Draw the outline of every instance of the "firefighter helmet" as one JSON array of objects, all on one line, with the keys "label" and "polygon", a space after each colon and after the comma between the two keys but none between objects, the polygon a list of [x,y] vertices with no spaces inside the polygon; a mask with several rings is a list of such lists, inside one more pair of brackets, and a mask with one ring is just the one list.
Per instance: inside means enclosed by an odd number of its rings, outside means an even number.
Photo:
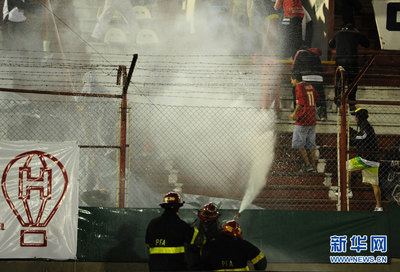
[{"label": "firefighter helmet", "polygon": [[179,207],[183,206],[184,202],[181,197],[179,193],[175,192],[168,192],[163,198],[163,202],[159,205],[164,208],[164,207],[168,208],[169,207]]},{"label": "firefighter helmet", "polygon": [[209,203],[205,205],[200,209],[198,213],[198,217],[204,221],[213,221],[217,219],[218,219],[219,215],[218,208],[215,203],[211,202],[209,202]]},{"label": "firefighter helmet", "polygon": [[242,231],[240,225],[235,220],[232,220],[225,222],[223,226],[222,227],[222,232],[223,232],[233,237],[237,237],[242,238]]},{"label": "firefighter helmet", "polygon": [[368,119],[369,115],[368,114],[368,110],[364,108],[360,107],[361,108],[357,108],[354,112],[355,116],[361,121]]}]

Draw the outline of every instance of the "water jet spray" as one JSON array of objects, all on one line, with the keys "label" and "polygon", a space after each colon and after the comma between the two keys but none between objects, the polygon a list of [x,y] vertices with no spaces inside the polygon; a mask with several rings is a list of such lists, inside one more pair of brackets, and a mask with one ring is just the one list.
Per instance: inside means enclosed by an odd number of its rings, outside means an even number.
[{"label": "water jet spray", "polygon": [[239,219],[240,215],[240,214],[238,211],[233,218],[234,221],[237,221]]}]

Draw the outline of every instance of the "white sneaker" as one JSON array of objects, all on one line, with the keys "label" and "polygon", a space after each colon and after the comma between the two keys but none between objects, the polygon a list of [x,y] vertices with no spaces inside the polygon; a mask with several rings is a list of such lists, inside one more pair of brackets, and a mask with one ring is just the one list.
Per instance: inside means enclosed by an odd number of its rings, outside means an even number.
[{"label": "white sneaker", "polygon": [[375,207],[374,211],[383,211],[383,207]]},{"label": "white sneaker", "polygon": [[12,22],[22,22],[26,21],[26,17],[24,15],[24,11],[19,10],[17,7],[15,7],[9,12],[8,16],[8,20]]},{"label": "white sneaker", "polygon": [[[347,192],[348,198],[352,198],[353,196],[353,194],[351,190],[348,190]],[[338,191],[337,192],[336,190],[335,195],[338,196]]]},{"label": "white sneaker", "polygon": [[353,194],[351,190],[348,190],[347,194],[348,196],[348,198],[352,198],[353,196]]}]

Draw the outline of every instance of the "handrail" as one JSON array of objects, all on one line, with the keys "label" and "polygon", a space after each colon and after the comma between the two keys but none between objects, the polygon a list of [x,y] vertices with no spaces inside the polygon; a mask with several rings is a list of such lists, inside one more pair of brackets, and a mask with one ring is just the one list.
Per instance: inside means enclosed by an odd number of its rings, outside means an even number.
[{"label": "handrail", "polygon": [[[351,93],[360,80],[364,75],[369,68],[375,60],[376,56],[372,56],[374,57],[371,57],[366,65],[364,65],[363,69],[359,72],[357,76],[354,80],[355,81],[352,85],[351,88],[346,91],[346,98]],[[355,104],[354,102],[353,104]]]},{"label": "handrail", "polygon": [[346,108],[347,110],[346,103],[347,97],[344,90],[344,74],[345,70],[342,66],[338,66],[335,72],[335,88],[338,81],[338,71],[341,80],[340,93],[341,94],[340,99],[341,104],[340,105],[340,129],[338,145],[338,156],[339,160],[338,167],[339,179],[338,183],[340,190],[340,211],[347,211],[347,196],[346,198],[347,182],[346,159],[347,153],[347,133],[346,122],[347,124],[346,115]]}]

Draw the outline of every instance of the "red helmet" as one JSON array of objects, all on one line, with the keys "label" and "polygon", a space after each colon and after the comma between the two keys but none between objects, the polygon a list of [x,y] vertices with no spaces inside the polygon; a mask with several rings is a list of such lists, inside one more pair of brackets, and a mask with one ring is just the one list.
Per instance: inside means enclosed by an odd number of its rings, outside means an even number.
[{"label": "red helmet", "polygon": [[225,222],[223,226],[222,227],[222,232],[223,232],[233,237],[237,237],[242,238],[242,231],[240,225],[235,220],[232,220]]},{"label": "red helmet", "polygon": [[176,192],[168,192],[163,198],[163,203],[160,204],[161,207],[179,207],[183,206],[184,202],[182,200],[181,196]]},{"label": "red helmet", "polygon": [[212,202],[210,202],[202,207],[199,211],[198,213],[198,217],[204,221],[213,221],[217,219],[218,219],[219,215],[218,209],[216,205]]}]

